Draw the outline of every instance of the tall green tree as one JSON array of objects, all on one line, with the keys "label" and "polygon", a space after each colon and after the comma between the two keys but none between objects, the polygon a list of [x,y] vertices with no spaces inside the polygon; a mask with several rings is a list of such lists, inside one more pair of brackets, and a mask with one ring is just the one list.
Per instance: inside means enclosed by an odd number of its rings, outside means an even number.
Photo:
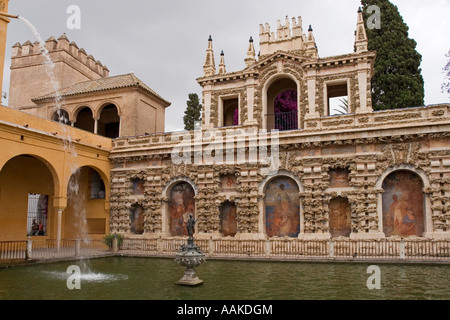
[{"label": "tall green tree", "polygon": [[442,92],[448,94],[450,99],[450,49],[446,55],[447,58],[449,58],[446,65],[443,69],[443,71],[445,75],[445,81],[442,85]]},{"label": "tall green tree", "polygon": [[187,102],[187,107],[184,113],[185,114],[183,118],[184,122],[184,129],[187,130],[194,130],[194,125],[196,121],[201,121],[202,107],[198,95],[195,93],[190,93],[188,96],[189,100]]},{"label": "tall green tree", "polygon": [[[404,21],[397,7],[387,0],[362,0],[364,17],[368,39],[369,50],[377,52],[372,81],[372,102],[374,110],[394,109],[421,106],[424,104],[424,81],[422,76],[420,67],[422,56],[417,52],[416,48],[417,44],[415,40],[411,39],[408,34],[409,28]],[[378,6],[380,15],[374,17],[375,12],[371,6]],[[380,19],[381,23],[376,27],[373,20]]]}]

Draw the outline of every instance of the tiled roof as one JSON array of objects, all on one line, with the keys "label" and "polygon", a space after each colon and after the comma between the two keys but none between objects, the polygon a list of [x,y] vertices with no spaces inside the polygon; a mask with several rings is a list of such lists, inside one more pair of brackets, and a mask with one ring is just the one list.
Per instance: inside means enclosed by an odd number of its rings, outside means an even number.
[{"label": "tiled roof", "polygon": [[[149,87],[132,73],[127,74],[102,78],[94,80],[90,80],[78,83],[62,89],[58,92],[61,97],[65,97],[88,93],[96,92],[115,89],[131,87],[139,87],[157,97],[169,105],[172,104],[164,99]],[[55,92],[39,97],[32,99],[33,102],[41,101],[42,100],[55,98],[57,92]]]}]

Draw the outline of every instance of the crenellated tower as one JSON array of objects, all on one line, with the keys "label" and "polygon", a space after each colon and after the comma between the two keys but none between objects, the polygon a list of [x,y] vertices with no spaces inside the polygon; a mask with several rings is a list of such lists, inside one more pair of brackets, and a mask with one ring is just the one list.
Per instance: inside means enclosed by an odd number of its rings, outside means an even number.
[{"label": "crenellated tower", "polygon": [[[9,98],[9,106],[17,109],[28,110],[32,113],[36,105],[31,101],[33,99],[55,91],[55,87],[48,75],[45,57],[42,55],[40,44],[36,42],[27,41],[23,44],[17,43],[12,47],[11,68],[11,74]],[[45,46],[48,51],[51,58],[55,65],[53,72],[58,82],[58,89],[65,88],[77,83],[89,80],[94,80],[110,76],[108,68],[99,61],[95,59],[92,55],[88,55],[84,49],[80,49],[76,43],[69,40],[65,34],[56,39],[52,36],[45,41]]]},{"label": "crenellated tower", "polygon": [[265,25],[260,24],[260,52],[261,56],[269,55],[278,51],[290,52],[299,54],[307,52],[307,55],[314,57],[318,56],[317,50],[311,26],[308,35],[303,34],[302,19],[300,16],[297,19],[293,18],[290,23],[288,16],[286,16],[284,26],[279,19],[277,22],[277,32],[271,32],[270,26],[267,22]]}]

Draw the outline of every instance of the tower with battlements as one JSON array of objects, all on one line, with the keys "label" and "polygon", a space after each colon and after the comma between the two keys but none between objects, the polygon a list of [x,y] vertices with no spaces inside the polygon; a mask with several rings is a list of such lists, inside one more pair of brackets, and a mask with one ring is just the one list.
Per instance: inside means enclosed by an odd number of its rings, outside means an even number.
[{"label": "tower with battlements", "polygon": [[11,74],[9,98],[9,106],[15,108],[22,110],[26,110],[31,113],[35,113],[36,106],[32,101],[33,98],[39,97],[49,93],[84,81],[100,79],[109,76],[109,69],[83,49],[79,48],[75,42],[71,42],[64,33],[57,39],[51,37],[45,41],[45,46],[49,53],[51,59],[55,65],[53,71],[54,75],[57,80],[57,89],[47,74],[46,58],[41,54],[41,48],[38,42],[27,41],[23,44],[17,43],[13,46],[11,62]]}]

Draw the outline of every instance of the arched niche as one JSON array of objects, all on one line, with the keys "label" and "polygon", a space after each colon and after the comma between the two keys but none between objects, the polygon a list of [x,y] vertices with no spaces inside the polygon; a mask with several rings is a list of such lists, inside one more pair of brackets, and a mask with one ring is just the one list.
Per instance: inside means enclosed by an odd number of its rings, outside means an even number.
[{"label": "arched niche", "polygon": [[338,237],[349,237],[351,233],[351,207],[349,202],[347,198],[337,197],[330,200],[329,207],[329,224],[331,237],[335,238]]},{"label": "arched niche", "polygon": [[[299,83],[295,77],[288,73],[277,73],[268,79],[263,86],[263,95],[262,99],[263,109],[263,122],[262,129],[273,130],[277,124],[280,131],[299,129],[299,118],[300,120],[299,104],[300,88]],[[280,108],[279,103],[276,107],[276,101],[283,97],[285,98],[292,95],[287,93],[295,93],[297,101],[297,110],[291,110],[292,108],[287,109],[287,107]]]},{"label": "arched niche", "polygon": [[300,230],[300,214],[299,191],[299,186],[295,180],[287,176],[281,175],[270,179],[265,186],[264,191],[264,210],[265,232],[268,237],[298,237]]},{"label": "arched niche", "polygon": [[144,209],[141,205],[137,204],[134,204],[130,209],[130,229],[131,233],[136,234],[143,234],[144,232]]},{"label": "arched niche", "polygon": [[171,236],[188,236],[186,224],[190,214],[192,214],[195,218],[195,190],[189,182],[183,181],[179,181],[171,186],[168,193],[168,205],[167,209],[168,223],[168,231]]},{"label": "arched niche", "polygon": [[422,237],[425,231],[425,196],[423,191],[424,183],[421,177],[416,173],[410,170],[397,170],[390,173],[383,179],[382,188],[384,191],[382,195],[382,225],[383,231],[386,236],[397,236],[404,237],[415,236]]},{"label": "arched niche", "polygon": [[298,90],[296,82],[289,77],[280,77],[273,80],[267,88],[266,97],[266,126],[268,130],[275,129],[281,131],[293,130],[298,129]]},{"label": "arched niche", "polygon": [[237,208],[235,203],[231,201],[226,201],[220,206],[219,210],[220,216],[219,214],[220,221],[221,233],[224,237],[229,236],[234,237],[237,232]]}]

